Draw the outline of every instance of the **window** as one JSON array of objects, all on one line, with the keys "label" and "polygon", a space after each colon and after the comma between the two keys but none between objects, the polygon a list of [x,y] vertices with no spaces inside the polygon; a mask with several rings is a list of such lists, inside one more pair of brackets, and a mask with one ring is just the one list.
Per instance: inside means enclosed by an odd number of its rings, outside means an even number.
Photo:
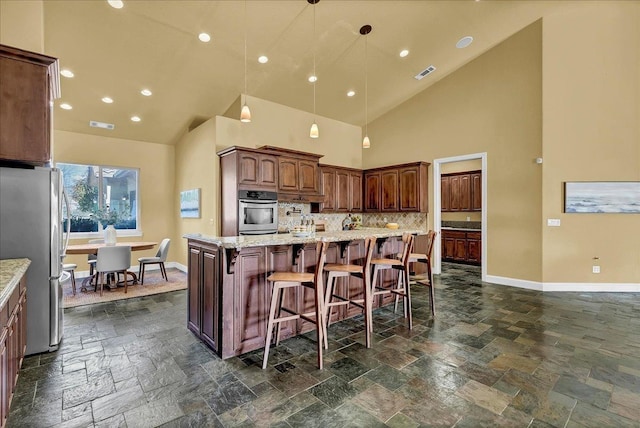
[{"label": "window", "polygon": [[70,215],[72,233],[86,233],[97,232],[111,223],[117,230],[138,231],[138,213],[137,204],[138,182],[138,170],[132,169],[101,166],[63,163],[58,163],[57,167],[63,172],[64,189],[69,199],[70,207],[70,213],[64,213],[65,220]]}]

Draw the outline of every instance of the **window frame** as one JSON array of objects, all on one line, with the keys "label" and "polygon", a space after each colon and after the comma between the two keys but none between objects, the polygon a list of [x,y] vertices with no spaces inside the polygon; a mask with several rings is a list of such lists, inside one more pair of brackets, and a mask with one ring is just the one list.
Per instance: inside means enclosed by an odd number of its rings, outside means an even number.
[{"label": "window frame", "polygon": [[[97,167],[99,172],[98,177],[98,190],[99,200],[103,200],[103,189],[104,185],[103,178],[103,169],[109,169],[128,170],[135,171],[136,175],[135,185],[136,199],[136,229],[116,229],[117,237],[140,237],[144,235],[141,226],[141,214],[140,191],[140,168],[108,165],[92,163],[65,162],[61,161],[55,163],[56,167],[62,171],[59,165],[62,164],[75,166],[92,167]],[[98,226],[99,230],[95,232],[70,232],[70,239],[88,239],[103,238],[105,225],[98,221]],[[71,196],[67,194],[68,198]]]}]

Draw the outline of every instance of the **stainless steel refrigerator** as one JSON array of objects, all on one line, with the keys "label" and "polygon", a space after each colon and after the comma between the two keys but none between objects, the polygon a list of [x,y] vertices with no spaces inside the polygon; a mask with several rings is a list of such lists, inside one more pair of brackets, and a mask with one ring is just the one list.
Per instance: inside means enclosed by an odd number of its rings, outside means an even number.
[{"label": "stainless steel refrigerator", "polygon": [[61,283],[65,277],[62,270],[62,258],[66,244],[62,228],[63,184],[61,171],[57,169],[38,167],[29,169],[0,167],[0,259],[27,257],[32,261],[27,273],[27,355],[56,350],[62,338],[63,326],[62,287]]}]

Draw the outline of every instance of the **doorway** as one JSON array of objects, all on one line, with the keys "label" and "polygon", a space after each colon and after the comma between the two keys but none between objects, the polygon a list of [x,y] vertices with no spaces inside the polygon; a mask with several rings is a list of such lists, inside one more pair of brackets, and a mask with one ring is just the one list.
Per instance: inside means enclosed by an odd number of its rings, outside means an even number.
[{"label": "doorway", "polygon": [[486,281],[487,271],[487,174],[487,152],[437,159],[433,161],[434,216],[433,214],[434,224],[433,229],[437,234],[433,249],[433,256],[434,260],[433,271],[434,274],[440,274],[442,266],[441,255],[442,255],[441,240],[441,209],[442,205],[441,196],[441,170],[443,164],[480,159],[482,176],[481,184],[482,188],[481,225],[481,277],[482,281]]}]

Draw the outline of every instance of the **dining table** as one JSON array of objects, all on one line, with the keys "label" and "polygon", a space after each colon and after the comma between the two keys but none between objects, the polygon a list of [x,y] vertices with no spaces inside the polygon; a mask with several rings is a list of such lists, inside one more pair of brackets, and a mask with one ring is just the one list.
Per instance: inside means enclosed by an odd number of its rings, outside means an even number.
[{"label": "dining table", "polygon": [[[100,248],[111,246],[104,243],[87,243],[81,244],[68,245],[66,249],[66,255],[93,254],[97,255]],[[130,242],[117,242],[114,246],[130,246],[132,251],[139,251],[153,249],[157,244],[157,242],[145,241],[134,241]],[[97,272],[94,276],[90,276],[84,279],[81,287],[81,291],[86,291],[86,287],[93,279],[97,274]],[[132,284],[137,284],[138,280],[136,273],[129,270],[125,273],[132,278]],[[124,281],[127,281],[126,276]]]}]

